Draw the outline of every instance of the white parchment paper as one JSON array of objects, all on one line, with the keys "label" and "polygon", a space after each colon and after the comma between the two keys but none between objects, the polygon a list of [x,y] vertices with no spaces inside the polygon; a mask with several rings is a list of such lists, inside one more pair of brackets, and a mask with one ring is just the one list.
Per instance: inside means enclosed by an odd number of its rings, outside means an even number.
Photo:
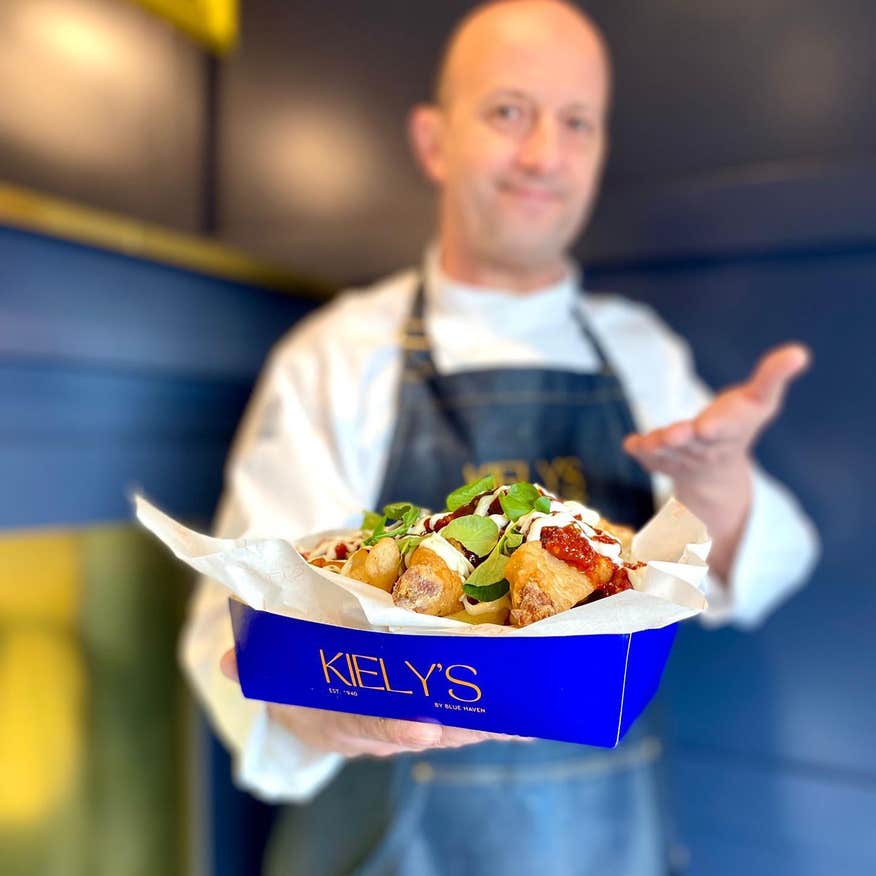
[{"label": "white parchment paper", "polygon": [[[277,538],[218,539],[190,530],[160,511],[140,495],[134,496],[137,518],[183,561],[196,570],[222,584],[231,593],[254,608],[301,619],[356,628],[445,635],[554,636],[627,633],[660,628],[702,612],[707,606],[702,590],[708,569],[706,561],[711,545],[705,525],[683,505],[672,498],[633,539],[632,554],[647,566],[636,588],[558,614],[522,628],[489,624],[475,625],[452,619],[421,614],[394,605],[390,594],[362,582],[308,564],[291,543]],[[338,531],[318,533],[298,542],[304,550]]]}]

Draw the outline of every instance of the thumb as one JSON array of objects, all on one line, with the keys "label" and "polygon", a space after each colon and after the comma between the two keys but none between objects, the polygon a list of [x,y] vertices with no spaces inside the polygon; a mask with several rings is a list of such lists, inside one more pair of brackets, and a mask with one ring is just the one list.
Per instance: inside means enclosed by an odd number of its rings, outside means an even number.
[{"label": "thumb", "polygon": [[239,681],[238,674],[235,649],[233,648],[223,654],[220,661],[220,670],[226,677],[233,681]]},{"label": "thumb", "polygon": [[808,369],[812,359],[811,351],[804,345],[797,343],[790,343],[772,350],[761,359],[745,387],[747,393],[751,399],[774,409],[778,407],[790,382]]}]

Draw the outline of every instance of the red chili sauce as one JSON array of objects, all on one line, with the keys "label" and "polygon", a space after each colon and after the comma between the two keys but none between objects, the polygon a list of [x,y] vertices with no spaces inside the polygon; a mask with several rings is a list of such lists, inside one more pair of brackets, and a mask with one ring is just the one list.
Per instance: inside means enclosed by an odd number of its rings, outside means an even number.
[{"label": "red chili sauce", "polygon": [[433,523],[427,520],[424,526],[426,532],[437,532],[441,529],[449,524],[453,519],[473,513],[479,501],[486,493],[474,497],[467,505],[462,506],[442,517]]},{"label": "red chili sauce", "polygon": [[[564,527],[544,527],[541,531],[541,545],[552,555],[585,573],[589,572],[597,562],[598,554],[579,530],[572,523]],[[597,590],[599,596],[609,596],[632,587],[626,569],[621,566],[616,568],[610,581]],[[610,536],[603,534],[593,540],[615,542]],[[597,598],[595,593],[592,598]]]}]

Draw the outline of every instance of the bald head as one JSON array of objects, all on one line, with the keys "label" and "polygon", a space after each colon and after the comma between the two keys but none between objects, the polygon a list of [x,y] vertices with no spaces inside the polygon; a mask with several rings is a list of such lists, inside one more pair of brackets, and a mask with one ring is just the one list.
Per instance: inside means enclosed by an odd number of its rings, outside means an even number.
[{"label": "bald head", "polygon": [[490,0],[473,8],[455,27],[444,46],[436,77],[434,101],[444,108],[448,108],[473,69],[496,44],[517,44],[525,50],[537,52],[539,45],[563,46],[569,50],[595,59],[605,83],[606,104],[609,98],[611,74],[609,54],[605,40],[597,25],[576,6],[563,0]]},{"label": "bald head", "polygon": [[565,253],[585,223],[597,191],[607,145],[606,118],[609,94],[608,54],[599,31],[574,5],[558,0],[503,0],[476,7],[458,26],[448,44],[440,74],[436,102],[415,107],[409,120],[412,144],[423,169],[439,191],[439,231],[442,265],[449,275],[464,282],[526,290],[550,283],[565,272]]}]

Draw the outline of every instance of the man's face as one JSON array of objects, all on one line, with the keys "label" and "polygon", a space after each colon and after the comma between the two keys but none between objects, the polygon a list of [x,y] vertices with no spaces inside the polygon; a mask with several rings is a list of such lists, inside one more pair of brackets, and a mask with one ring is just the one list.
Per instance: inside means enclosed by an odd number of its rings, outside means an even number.
[{"label": "man's face", "polygon": [[534,270],[557,262],[565,253],[585,222],[596,193],[606,147],[605,118],[608,86],[606,64],[595,38],[585,41],[580,32],[567,39],[563,35],[519,33],[463,46],[442,111],[441,159],[434,176],[441,188],[441,222],[474,257],[503,265]]}]

